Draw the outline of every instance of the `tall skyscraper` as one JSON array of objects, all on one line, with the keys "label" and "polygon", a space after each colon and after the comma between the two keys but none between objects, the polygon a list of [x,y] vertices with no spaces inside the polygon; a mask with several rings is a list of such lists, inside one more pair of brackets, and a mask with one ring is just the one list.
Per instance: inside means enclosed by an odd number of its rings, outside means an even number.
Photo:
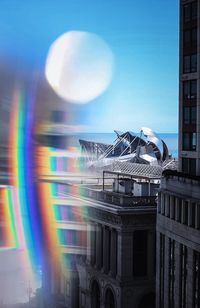
[{"label": "tall skyscraper", "polygon": [[200,41],[199,37],[200,25],[199,1],[182,0],[180,3],[180,50],[179,73],[179,170],[185,173],[195,175],[200,175],[200,74],[199,76],[200,68],[199,62],[200,56]]},{"label": "tall skyscraper", "polygon": [[161,186],[158,203],[157,224],[157,246],[156,251],[157,255],[156,286],[156,308],[173,308],[177,307],[194,308],[200,307],[200,176],[200,74],[200,1],[180,0],[180,24],[179,91],[179,171],[164,171]]}]

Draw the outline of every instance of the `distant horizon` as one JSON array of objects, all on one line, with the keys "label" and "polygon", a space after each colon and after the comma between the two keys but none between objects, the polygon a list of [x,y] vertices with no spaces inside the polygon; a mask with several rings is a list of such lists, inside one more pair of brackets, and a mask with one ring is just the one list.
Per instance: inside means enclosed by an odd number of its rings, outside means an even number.
[{"label": "distant horizon", "polygon": [[[110,134],[115,133],[114,130],[112,131],[89,131],[77,132],[77,134],[105,134],[109,133]],[[175,135],[174,134],[178,135],[178,132],[160,132],[154,131],[155,134],[171,134]],[[125,130],[122,132],[126,132],[128,131],[132,132],[137,133],[136,131],[132,130]],[[140,132],[139,130],[138,134]]]}]

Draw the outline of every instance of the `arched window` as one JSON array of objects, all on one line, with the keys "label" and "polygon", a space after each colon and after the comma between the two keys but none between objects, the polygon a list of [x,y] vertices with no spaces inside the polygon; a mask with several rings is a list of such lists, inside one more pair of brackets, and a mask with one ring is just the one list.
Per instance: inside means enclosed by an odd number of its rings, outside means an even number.
[{"label": "arched window", "polygon": [[115,308],[115,302],[114,295],[111,289],[109,288],[108,288],[105,295],[105,308]]},{"label": "arched window", "polygon": [[91,308],[100,308],[100,290],[99,285],[95,279],[92,283],[91,290]]}]

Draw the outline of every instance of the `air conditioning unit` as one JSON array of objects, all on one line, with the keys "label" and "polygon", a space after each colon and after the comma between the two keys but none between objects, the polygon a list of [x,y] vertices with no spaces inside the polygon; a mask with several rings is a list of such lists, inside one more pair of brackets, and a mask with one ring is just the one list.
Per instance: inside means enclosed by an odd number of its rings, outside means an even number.
[{"label": "air conditioning unit", "polygon": [[124,194],[132,195],[133,185],[133,180],[132,180],[128,178],[120,178],[118,179],[114,179],[113,187],[113,191],[116,192]]}]

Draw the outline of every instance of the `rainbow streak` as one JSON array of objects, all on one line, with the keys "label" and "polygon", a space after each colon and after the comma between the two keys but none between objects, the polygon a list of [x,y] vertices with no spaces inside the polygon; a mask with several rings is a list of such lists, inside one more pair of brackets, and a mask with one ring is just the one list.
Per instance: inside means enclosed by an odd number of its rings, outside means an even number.
[{"label": "rainbow streak", "polygon": [[[66,230],[57,229],[56,225],[58,221],[69,221],[77,223],[84,223],[83,215],[85,207],[77,207],[72,210],[72,206],[59,206],[59,201],[55,204],[53,200],[57,197],[62,199],[64,197],[59,193],[62,193],[62,184],[44,182],[44,178],[48,179],[48,175],[51,177],[54,173],[63,171],[64,162],[67,160],[67,169],[71,172],[75,172],[79,171],[79,164],[77,164],[77,158],[72,155],[75,150],[71,148],[67,149],[67,152],[41,146],[37,148],[37,154],[36,156],[38,160],[37,165],[37,176],[42,180],[38,185],[40,193],[39,196],[41,211],[41,216],[43,220],[43,235],[45,239],[46,253],[50,267],[53,268],[59,264],[66,269],[66,259],[69,261],[71,257],[69,255],[64,257],[59,250],[59,245],[64,245],[65,242],[72,246],[80,247],[82,242],[82,236],[77,232],[73,232]],[[72,186],[65,186],[65,192],[74,195],[79,196],[79,188]],[[57,178],[59,181],[59,174]],[[66,199],[70,197],[65,196]]]},{"label": "rainbow streak", "polygon": [[[53,213],[52,198],[55,193],[56,184],[52,184],[45,182],[40,182],[37,184],[38,192],[38,198],[40,205],[40,214],[42,221],[42,233],[44,246],[43,247],[47,260],[43,260],[48,262],[50,266],[55,266],[55,262],[59,261],[58,244],[57,238],[55,230],[55,221]],[[45,174],[49,174],[50,167],[49,150],[47,147],[39,146],[36,148],[37,168],[37,175],[39,178],[41,173],[43,175]]]},{"label": "rainbow streak", "polygon": [[40,265],[41,253],[40,228],[40,219],[39,219],[34,181],[33,165],[34,159],[33,155],[34,155],[32,140],[32,126],[33,122],[32,113],[33,115],[34,92],[32,88],[28,91],[17,88],[15,94],[13,104],[13,111],[11,115],[10,144],[10,153],[11,153],[9,161],[11,177],[11,184],[14,188],[14,197],[16,210],[17,230],[20,238],[19,243],[20,247],[27,251],[24,255],[26,260],[32,267]]},{"label": "rainbow streak", "polygon": [[8,187],[4,188],[1,188],[0,190],[1,208],[2,220],[4,224],[2,228],[3,238],[3,244],[0,249],[12,249],[18,247],[18,240],[16,232],[15,218],[14,215],[13,202],[12,189]]}]

